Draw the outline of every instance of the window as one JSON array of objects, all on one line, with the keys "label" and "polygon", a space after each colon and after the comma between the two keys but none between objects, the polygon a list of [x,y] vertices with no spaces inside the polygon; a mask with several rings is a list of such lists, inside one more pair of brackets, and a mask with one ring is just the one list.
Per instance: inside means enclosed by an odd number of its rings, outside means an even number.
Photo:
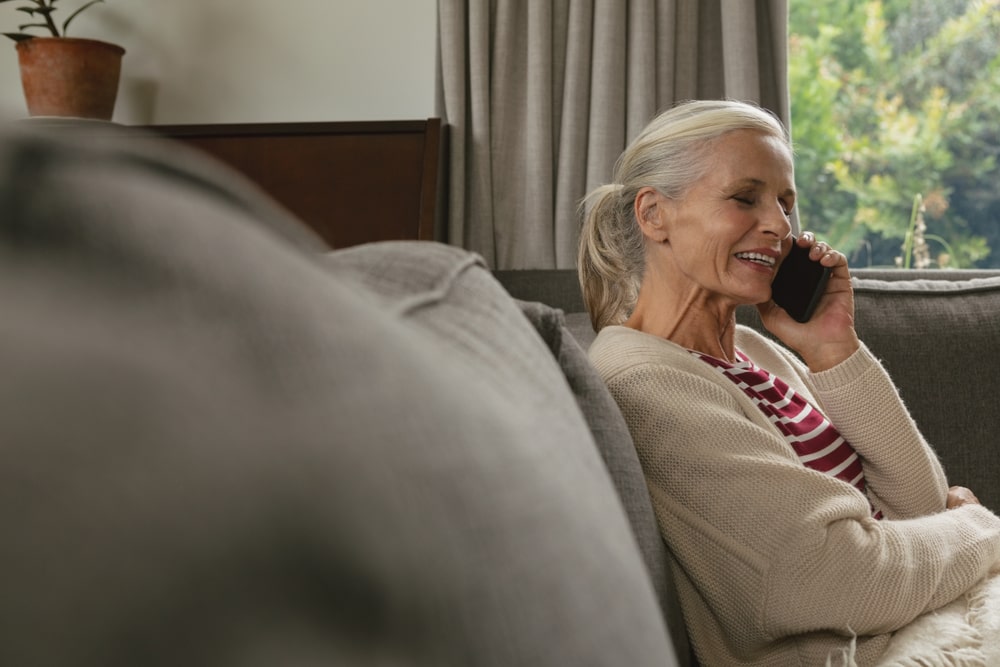
[{"label": "window", "polygon": [[1000,268],[1000,0],[789,0],[789,77],[801,225],[847,253],[853,267],[952,268]]}]

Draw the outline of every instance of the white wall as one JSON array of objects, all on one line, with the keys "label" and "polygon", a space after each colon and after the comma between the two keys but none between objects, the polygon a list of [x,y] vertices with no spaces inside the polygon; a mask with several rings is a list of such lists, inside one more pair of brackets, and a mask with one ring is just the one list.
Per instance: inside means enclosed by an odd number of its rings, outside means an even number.
[{"label": "white wall", "polygon": [[[126,124],[164,124],[416,119],[434,116],[436,32],[436,0],[108,0],[81,13],[70,27],[70,35],[113,41],[126,49],[114,121]],[[0,112],[6,117],[26,116],[14,42],[0,37]],[[26,17],[15,9],[21,2],[0,4],[0,30],[12,32]],[[54,16],[59,24],[84,0],[62,0]]]}]

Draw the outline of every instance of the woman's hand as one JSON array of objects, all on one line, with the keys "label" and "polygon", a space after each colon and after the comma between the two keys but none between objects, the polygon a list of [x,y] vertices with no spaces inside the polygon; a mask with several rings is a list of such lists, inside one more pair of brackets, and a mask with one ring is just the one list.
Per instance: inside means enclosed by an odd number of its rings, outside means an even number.
[{"label": "woman's hand", "polygon": [[859,349],[860,343],[854,328],[854,306],[853,291],[846,256],[822,242],[817,242],[812,232],[804,232],[795,241],[799,246],[810,249],[809,258],[832,270],[824,293],[811,319],[804,323],[797,322],[772,301],[757,305],[764,325],[786,345],[798,353],[814,373],[829,369],[843,361]]},{"label": "woman's hand", "polygon": [[981,504],[972,491],[967,488],[959,486],[951,486],[947,494],[946,503],[946,509],[953,509],[968,504]]}]

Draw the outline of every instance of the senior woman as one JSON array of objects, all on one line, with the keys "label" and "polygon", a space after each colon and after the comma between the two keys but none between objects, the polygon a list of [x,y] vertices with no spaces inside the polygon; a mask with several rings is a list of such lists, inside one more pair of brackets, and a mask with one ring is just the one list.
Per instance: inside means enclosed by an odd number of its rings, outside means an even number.
[{"label": "senior woman", "polygon": [[[935,454],[918,431],[886,372],[855,334],[852,284],[845,256],[805,232],[794,242],[790,219],[796,197],[790,139],[781,122],[756,106],[728,100],[684,103],[656,117],[617,160],[612,184],[599,187],[586,198],[579,264],[581,286],[597,335],[589,354],[621,408],[636,443],[662,533],[669,548],[686,624],[699,661],[705,665],[876,665],[905,628],[972,591],[1000,561],[1000,520],[962,487],[949,487]],[[809,258],[833,271],[812,319],[800,324],[771,300],[771,281],[793,242],[808,249]],[[985,655],[984,639],[971,627],[964,637],[937,638],[936,655]],[[736,307],[755,303],[764,325],[783,345],[736,323]]]}]

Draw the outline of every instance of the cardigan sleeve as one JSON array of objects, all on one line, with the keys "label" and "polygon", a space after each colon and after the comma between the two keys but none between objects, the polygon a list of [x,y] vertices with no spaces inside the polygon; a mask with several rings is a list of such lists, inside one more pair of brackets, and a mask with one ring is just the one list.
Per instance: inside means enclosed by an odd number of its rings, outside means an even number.
[{"label": "cardigan sleeve", "polygon": [[886,371],[866,348],[862,347],[851,357],[832,369],[811,376],[819,394],[822,408],[830,420],[861,456],[866,480],[873,503],[889,518],[911,518],[944,511],[948,487],[945,474],[935,453],[922,436]]},{"label": "cardigan sleeve", "polygon": [[944,510],[948,487],[947,480],[936,454],[920,433],[887,372],[864,345],[848,359],[831,369],[813,374],[788,350],[752,332],[744,332],[739,341],[755,361],[794,386],[813,398],[815,404],[860,455],[872,504],[888,518],[898,519],[922,516]]}]

